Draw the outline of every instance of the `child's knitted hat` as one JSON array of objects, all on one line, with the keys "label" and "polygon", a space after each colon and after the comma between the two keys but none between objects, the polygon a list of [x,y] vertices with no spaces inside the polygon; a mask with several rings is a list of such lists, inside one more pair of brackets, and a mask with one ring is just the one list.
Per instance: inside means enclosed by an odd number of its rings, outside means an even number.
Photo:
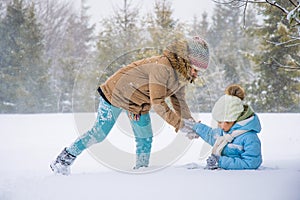
[{"label": "child's knitted hat", "polygon": [[244,109],[243,103],[241,99],[235,96],[227,95],[225,95],[221,97],[215,104],[212,111],[212,118],[218,122],[232,122],[236,121],[243,111]]}]

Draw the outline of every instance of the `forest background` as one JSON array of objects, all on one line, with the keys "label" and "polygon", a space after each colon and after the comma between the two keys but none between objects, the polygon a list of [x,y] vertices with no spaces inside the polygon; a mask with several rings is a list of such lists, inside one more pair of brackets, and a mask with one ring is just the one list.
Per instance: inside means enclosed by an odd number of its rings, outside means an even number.
[{"label": "forest background", "polygon": [[[1,0],[0,8],[0,113],[45,113],[78,112],[94,112],[97,105],[97,86],[119,68],[135,60],[161,53],[162,49],[173,40],[185,36],[201,35],[209,43],[211,56],[209,69],[202,73],[199,79],[187,92],[187,100],[193,112],[210,112],[213,104],[219,96],[223,94],[224,87],[232,83],[238,83],[246,88],[247,100],[256,112],[300,112],[300,29],[291,23],[281,10],[268,4],[253,4],[245,10],[241,6],[225,3],[216,4],[211,17],[205,12],[195,16],[190,22],[184,22],[173,17],[172,1],[162,0],[156,0],[147,13],[141,13],[140,5],[136,5],[130,1],[124,0],[122,6],[114,8],[114,12],[109,16],[103,17],[97,25],[92,24],[88,14],[89,8],[85,0],[81,0],[81,5],[78,10],[70,1],[42,0]],[[278,0],[279,4],[292,9],[297,2]]]}]

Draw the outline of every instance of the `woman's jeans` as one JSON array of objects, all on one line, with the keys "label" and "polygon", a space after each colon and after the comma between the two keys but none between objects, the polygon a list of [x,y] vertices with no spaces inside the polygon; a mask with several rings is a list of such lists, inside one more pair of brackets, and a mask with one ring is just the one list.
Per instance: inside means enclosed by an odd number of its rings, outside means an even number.
[{"label": "woman's jeans", "polygon": [[[82,153],[82,151],[94,144],[102,142],[108,135],[120,114],[123,109],[116,107],[112,105],[107,102],[100,96],[100,100],[96,122],[92,128],[84,134],[77,138],[75,142],[71,146],[66,149],[71,155],[77,156]],[[152,132],[151,121],[149,113],[140,116],[140,119],[137,121],[130,119],[131,126],[135,137],[136,145],[136,156],[143,155],[150,155],[152,142],[153,133]],[[132,113],[128,113],[129,115]]]}]

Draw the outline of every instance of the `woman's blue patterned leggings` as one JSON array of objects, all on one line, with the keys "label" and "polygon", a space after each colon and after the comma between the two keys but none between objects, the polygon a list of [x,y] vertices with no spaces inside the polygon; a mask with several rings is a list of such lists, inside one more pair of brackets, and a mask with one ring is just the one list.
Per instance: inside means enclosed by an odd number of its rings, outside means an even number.
[{"label": "woman's blue patterned leggings", "polygon": [[[95,123],[93,127],[88,131],[84,134],[77,138],[75,142],[71,146],[67,148],[67,151],[74,156],[78,156],[84,150],[94,144],[101,142],[106,138],[116,121],[120,114],[122,110],[121,108],[118,108],[106,102],[100,95],[100,99],[97,118]],[[153,133],[152,134],[151,119],[149,113],[140,116],[140,119],[137,121],[130,119],[131,125],[135,136],[136,146],[136,155],[145,154],[150,154],[151,150],[152,141]]]}]

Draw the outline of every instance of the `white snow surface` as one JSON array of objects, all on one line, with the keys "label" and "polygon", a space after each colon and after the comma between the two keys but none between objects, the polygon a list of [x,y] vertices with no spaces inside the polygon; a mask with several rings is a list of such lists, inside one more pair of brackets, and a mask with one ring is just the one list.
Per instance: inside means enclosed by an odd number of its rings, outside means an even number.
[{"label": "white snow surface", "polygon": [[[300,114],[260,113],[259,115],[262,125],[262,131],[259,135],[262,143],[263,165],[257,170],[218,170],[212,171],[201,168],[195,169],[185,169],[184,164],[195,163],[205,167],[205,159],[199,160],[199,154],[204,143],[201,139],[195,140],[182,157],[166,168],[153,172],[136,174],[124,173],[110,169],[97,161],[86,150],[79,156],[72,167],[72,174],[68,176],[55,175],[50,171],[49,164],[64,147],[72,143],[78,137],[78,129],[73,114],[46,114],[24,115],[0,115],[0,134],[1,138],[0,153],[0,200],[97,200],[117,200],[121,199],[158,200],[163,199],[178,200],[184,199],[191,200],[195,199],[219,200],[234,199],[251,200],[300,200]],[[174,129],[165,125],[160,134],[155,135],[153,145],[153,151],[160,148],[164,148],[165,143],[175,134]],[[123,149],[128,145],[132,147],[129,151],[134,151],[134,138],[118,140],[120,132],[119,128],[114,128],[107,139],[113,141]],[[211,114],[197,114],[198,119],[205,123],[210,123]],[[124,117],[120,117],[121,123],[127,123]],[[128,160],[128,164],[133,166],[134,162]]]}]

